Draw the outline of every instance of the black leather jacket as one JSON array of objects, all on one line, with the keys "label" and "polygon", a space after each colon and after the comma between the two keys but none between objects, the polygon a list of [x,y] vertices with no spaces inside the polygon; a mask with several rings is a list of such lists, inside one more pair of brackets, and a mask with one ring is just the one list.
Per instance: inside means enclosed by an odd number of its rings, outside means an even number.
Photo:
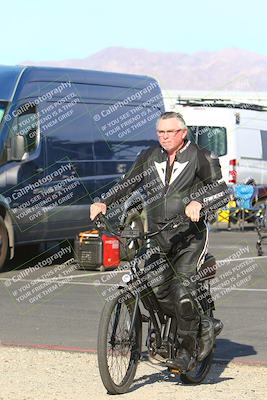
[{"label": "black leather jacket", "polygon": [[[200,150],[198,146],[187,140],[182,149],[178,150],[172,169],[169,165],[167,152],[159,145],[149,148],[141,153],[132,167],[119,183],[107,192],[102,200],[109,206],[113,202],[123,203],[137,188],[141,194],[145,202],[150,230],[156,230],[159,224],[163,222],[166,218],[170,218],[178,214],[184,214],[185,208],[188,203],[193,200],[200,202],[202,204],[215,204],[214,211],[219,208],[224,206],[229,200],[229,194],[225,182],[218,182],[222,179],[220,163],[216,156],[205,150]],[[177,229],[183,230],[183,226]]]}]

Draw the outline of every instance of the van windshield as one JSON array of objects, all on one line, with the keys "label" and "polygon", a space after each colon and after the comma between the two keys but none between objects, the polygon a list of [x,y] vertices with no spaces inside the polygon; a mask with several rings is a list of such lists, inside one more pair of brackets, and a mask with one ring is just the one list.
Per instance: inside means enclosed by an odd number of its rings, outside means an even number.
[{"label": "van windshield", "polygon": [[5,108],[6,106],[2,103],[0,103],[0,123],[1,123],[5,112]]},{"label": "van windshield", "polygon": [[188,134],[188,139],[197,144],[201,149],[203,148],[215,153],[219,156],[227,155],[227,143],[226,128],[222,127],[206,126],[188,126],[189,133]]}]

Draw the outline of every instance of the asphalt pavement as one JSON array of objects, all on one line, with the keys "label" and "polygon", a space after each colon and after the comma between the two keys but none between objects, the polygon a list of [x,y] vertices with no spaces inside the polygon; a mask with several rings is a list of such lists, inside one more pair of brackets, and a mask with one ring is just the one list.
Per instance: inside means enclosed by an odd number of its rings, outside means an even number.
[{"label": "asphalt pavement", "polygon": [[[101,310],[106,298],[114,293],[114,283],[119,283],[125,272],[107,271],[103,273],[78,269],[76,264],[72,262],[72,255],[68,241],[58,246],[54,244],[44,250],[41,256],[37,257],[28,249],[22,249],[11,266],[11,270],[0,274],[0,318],[1,322],[0,339],[2,345],[15,345],[75,351],[96,352],[97,330]],[[216,359],[223,361],[237,360],[246,363],[267,363],[267,244],[263,248],[265,254],[258,258],[255,245],[258,236],[252,229],[242,232],[235,230],[229,232],[221,228],[217,230],[214,227],[210,233],[210,250],[216,257],[219,263],[217,279],[213,284],[213,293],[216,300],[216,316],[224,321],[224,328],[217,340]]]}]

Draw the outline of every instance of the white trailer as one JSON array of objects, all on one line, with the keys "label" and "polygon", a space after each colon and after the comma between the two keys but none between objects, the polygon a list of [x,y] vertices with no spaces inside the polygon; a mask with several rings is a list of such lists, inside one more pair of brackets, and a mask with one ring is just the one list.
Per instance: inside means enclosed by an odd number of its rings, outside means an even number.
[{"label": "white trailer", "polygon": [[264,101],[267,105],[267,97],[253,103],[249,102],[241,102],[242,98],[238,99],[216,98],[193,98],[177,96],[174,102],[175,96],[167,96],[165,91],[165,104],[166,110],[180,112],[183,116],[189,129],[189,138],[200,146],[214,152],[219,156],[223,177],[228,184],[243,183],[249,178],[253,178],[258,186],[264,189],[267,185],[267,108],[264,104]]}]

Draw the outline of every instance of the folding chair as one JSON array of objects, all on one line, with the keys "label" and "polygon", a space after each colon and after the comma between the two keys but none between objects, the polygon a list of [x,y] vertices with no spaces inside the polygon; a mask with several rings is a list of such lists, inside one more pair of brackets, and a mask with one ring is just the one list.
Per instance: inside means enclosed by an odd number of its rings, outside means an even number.
[{"label": "folding chair", "polygon": [[236,207],[230,209],[230,214],[234,212],[237,217],[238,222],[241,230],[244,230],[244,226],[245,222],[254,222],[256,226],[256,219],[257,221],[259,211],[263,208],[258,206],[253,205],[257,202],[257,190],[255,186],[251,185],[241,184],[237,184],[233,189],[234,196],[236,203]]}]

